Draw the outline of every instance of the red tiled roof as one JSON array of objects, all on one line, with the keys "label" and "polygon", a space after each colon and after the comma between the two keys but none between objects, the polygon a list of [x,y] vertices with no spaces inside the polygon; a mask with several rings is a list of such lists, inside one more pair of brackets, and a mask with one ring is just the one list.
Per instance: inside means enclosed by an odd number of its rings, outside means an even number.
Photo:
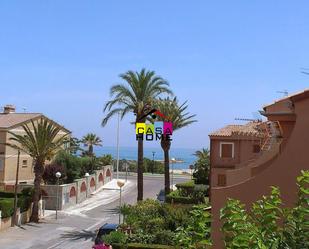
[{"label": "red tiled roof", "polygon": [[262,134],[261,133],[258,129],[258,126],[262,123],[260,122],[250,122],[244,125],[228,125],[216,131],[209,134],[209,136],[226,136],[226,137],[234,135],[254,136],[258,136]]}]

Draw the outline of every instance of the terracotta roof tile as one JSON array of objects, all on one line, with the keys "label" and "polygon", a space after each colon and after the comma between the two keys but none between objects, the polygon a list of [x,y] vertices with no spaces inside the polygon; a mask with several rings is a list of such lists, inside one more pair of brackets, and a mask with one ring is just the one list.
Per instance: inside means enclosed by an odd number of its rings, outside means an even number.
[{"label": "terracotta roof tile", "polygon": [[35,118],[42,116],[42,114],[38,113],[13,113],[5,114],[1,113],[0,116],[0,128],[9,128],[24,122],[32,119]]},{"label": "terracotta roof tile", "polygon": [[209,134],[209,136],[229,136],[236,135],[253,136],[257,136],[261,135],[261,133],[258,128],[258,126],[262,123],[258,122],[250,122],[244,125],[228,125],[216,131]]}]

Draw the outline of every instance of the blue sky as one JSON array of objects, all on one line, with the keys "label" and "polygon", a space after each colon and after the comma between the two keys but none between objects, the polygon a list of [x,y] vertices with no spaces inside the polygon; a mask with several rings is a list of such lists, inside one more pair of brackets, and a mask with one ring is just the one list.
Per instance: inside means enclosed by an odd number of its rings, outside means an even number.
[{"label": "blue sky", "polygon": [[[208,133],[227,124],[236,122],[233,118],[240,117],[249,118],[264,105],[282,96],[278,91],[286,89],[291,93],[308,87],[309,76],[300,73],[302,67],[309,67],[309,34],[308,1],[175,1],[61,1],[0,1],[0,105],[15,104],[20,112],[24,106],[30,112],[41,112],[64,125],[79,137],[89,132],[94,132],[102,137],[105,145],[115,145],[116,120],[112,120],[105,128],[100,127],[103,105],[109,98],[109,89],[112,84],[121,82],[118,75],[128,70],[139,70],[143,67],[153,70],[169,81],[172,89],[181,101],[188,100],[190,112],[197,114],[198,122],[174,134],[173,147],[193,148],[208,147]],[[133,115],[124,119],[121,123],[121,146],[135,146],[134,128],[128,124],[133,120]],[[157,148],[158,144],[148,142],[146,146]]]}]

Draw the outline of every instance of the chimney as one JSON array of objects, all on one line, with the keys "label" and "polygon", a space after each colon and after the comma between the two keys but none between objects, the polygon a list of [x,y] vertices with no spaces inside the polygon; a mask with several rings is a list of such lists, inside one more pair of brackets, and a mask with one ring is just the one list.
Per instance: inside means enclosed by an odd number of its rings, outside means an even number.
[{"label": "chimney", "polygon": [[3,107],[5,108],[4,109],[3,113],[6,114],[15,113],[15,106],[13,105],[7,105]]}]

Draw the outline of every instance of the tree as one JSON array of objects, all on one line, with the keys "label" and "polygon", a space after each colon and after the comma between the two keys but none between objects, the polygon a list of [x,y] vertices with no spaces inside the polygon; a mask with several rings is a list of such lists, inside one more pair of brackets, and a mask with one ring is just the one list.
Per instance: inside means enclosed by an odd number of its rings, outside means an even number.
[{"label": "tree", "polygon": [[210,153],[208,149],[203,148],[202,150],[199,150],[194,153],[194,154],[197,158],[197,160],[194,165],[194,171],[193,176],[195,179],[196,184],[209,184],[210,163]]},{"label": "tree", "polygon": [[[102,122],[102,126],[105,126],[111,117],[117,114],[120,114],[121,120],[127,113],[133,112],[136,117],[134,122],[145,122],[146,118],[144,116],[157,98],[162,94],[172,94],[172,91],[168,87],[169,85],[166,80],[156,75],[154,71],[147,71],[143,69],[139,72],[128,71],[125,73],[120,75],[120,78],[126,82],[125,84],[118,84],[111,87],[110,92],[112,99],[105,104],[104,112],[108,112]],[[143,200],[143,139],[137,136],[138,146],[138,175],[137,173],[138,191],[137,200]]]},{"label": "tree", "polygon": [[88,147],[88,149],[85,155],[92,156],[94,155],[93,151],[93,147],[96,146],[102,146],[102,141],[99,137],[92,133],[89,133],[83,137],[82,140],[81,140],[84,145]]},{"label": "tree", "polygon": [[26,135],[16,134],[13,132],[8,132],[13,136],[9,139],[16,143],[9,145],[24,152],[28,154],[33,158],[34,162],[34,175],[35,173],[34,184],[33,206],[32,213],[30,219],[31,222],[39,222],[38,209],[38,203],[40,198],[41,192],[41,187],[42,177],[44,170],[45,161],[50,160],[61,147],[64,144],[68,134],[62,135],[58,134],[62,129],[62,127],[56,125],[52,122],[44,118],[39,118],[41,119],[35,121],[31,120],[31,124],[27,124],[21,125]]},{"label": "tree", "polygon": [[[183,104],[179,104],[177,99],[175,96],[173,99],[167,98],[163,99],[159,99],[156,104],[157,109],[169,119],[167,120],[161,117],[157,117],[158,120],[172,122],[173,128],[173,132],[187,126],[197,121],[193,119],[196,115],[191,115],[187,110],[188,106],[186,100]],[[166,196],[170,191],[170,181],[169,162],[170,164],[169,152],[171,145],[171,140],[168,135],[161,135],[161,147],[164,152],[164,157],[165,191]]]},{"label": "tree", "polygon": [[82,150],[81,149],[80,146],[80,142],[81,142],[78,138],[72,137],[70,137],[66,139],[66,146],[65,150],[70,153],[74,155],[76,155],[78,151]]},{"label": "tree", "polygon": [[53,185],[57,183],[58,179],[56,176],[56,173],[59,172],[61,173],[61,179],[67,178],[66,177],[66,175],[64,166],[60,164],[49,164],[45,166],[43,176],[42,176],[45,183],[46,184],[53,184]]}]

